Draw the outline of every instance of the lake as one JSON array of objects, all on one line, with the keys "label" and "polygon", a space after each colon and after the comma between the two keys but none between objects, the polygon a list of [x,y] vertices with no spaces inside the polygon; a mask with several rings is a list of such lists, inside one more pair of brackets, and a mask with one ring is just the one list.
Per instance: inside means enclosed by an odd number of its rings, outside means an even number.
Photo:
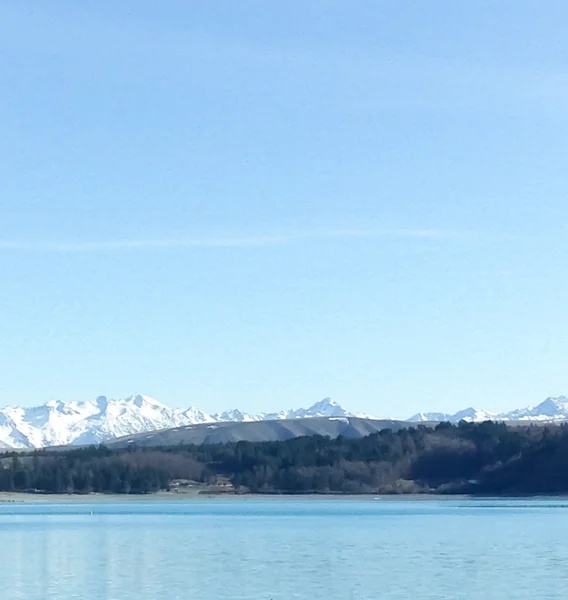
[{"label": "lake", "polygon": [[568,595],[568,499],[490,500],[221,499],[217,500],[108,502],[56,504],[0,504],[0,575],[2,600],[139,600],[163,598],[169,600],[283,600],[472,599],[566,599]]}]

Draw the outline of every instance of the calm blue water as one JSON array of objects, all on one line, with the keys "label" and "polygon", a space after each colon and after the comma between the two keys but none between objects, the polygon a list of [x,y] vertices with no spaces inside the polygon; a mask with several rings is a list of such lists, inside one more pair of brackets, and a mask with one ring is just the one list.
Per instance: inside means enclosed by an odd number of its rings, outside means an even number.
[{"label": "calm blue water", "polygon": [[162,598],[170,600],[261,600],[458,599],[566,599],[568,595],[568,500],[492,501],[213,500],[209,501],[22,505],[0,504],[0,597],[4,600],[141,600]]}]

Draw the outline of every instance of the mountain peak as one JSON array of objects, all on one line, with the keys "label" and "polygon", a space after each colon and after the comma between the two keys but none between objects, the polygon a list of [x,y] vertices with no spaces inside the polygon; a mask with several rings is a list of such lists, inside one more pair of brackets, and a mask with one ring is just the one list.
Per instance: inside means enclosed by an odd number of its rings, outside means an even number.
[{"label": "mountain peak", "polygon": [[568,421],[568,398],[564,396],[548,398],[536,406],[529,406],[525,408],[517,409],[507,412],[498,414],[481,409],[476,409],[472,407],[459,411],[453,414],[441,413],[419,413],[409,418],[408,422],[433,421],[447,421],[456,423],[462,420],[473,422],[478,422],[490,420],[503,421],[554,421],[559,422]]},{"label": "mountain peak", "polygon": [[562,406],[568,404],[568,398],[562,395],[557,397],[549,397],[544,400],[539,406],[553,406],[557,407]]},{"label": "mountain peak", "polygon": [[542,402],[533,409],[540,414],[548,416],[553,416],[560,412],[568,412],[568,399],[564,396],[557,397],[549,397]]},{"label": "mountain peak", "polygon": [[226,422],[244,422],[260,420],[256,416],[248,414],[243,412],[238,409],[234,408],[234,409],[227,410],[220,413],[216,413],[212,416],[213,420],[217,421]]},{"label": "mountain peak", "polygon": [[322,417],[351,417],[355,415],[346,410],[337,402],[328,397],[317,402],[307,409],[298,409],[290,412],[288,418],[299,418]]},{"label": "mountain peak", "polygon": [[131,403],[139,407],[146,405],[164,406],[156,400],[144,394],[136,393],[131,396],[124,401],[127,403]]},{"label": "mountain peak", "polygon": [[329,397],[327,397],[313,404],[311,408],[324,408],[331,407],[336,408],[341,406],[338,402]]}]

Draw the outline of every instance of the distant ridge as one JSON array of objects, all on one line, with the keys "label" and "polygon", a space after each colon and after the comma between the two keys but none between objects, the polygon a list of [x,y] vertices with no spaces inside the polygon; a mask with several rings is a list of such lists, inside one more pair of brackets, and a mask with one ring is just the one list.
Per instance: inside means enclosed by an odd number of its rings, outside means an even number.
[{"label": "distant ridge", "polygon": [[554,421],[560,422],[564,421],[568,421],[568,399],[564,396],[550,397],[537,405],[502,413],[495,413],[480,409],[470,407],[453,414],[436,412],[418,413],[409,418],[407,422],[445,421],[455,423],[462,420],[472,422],[479,422],[488,420],[509,421],[535,421],[539,422]]},{"label": "distant ridge", "polygon": [[[97,444],[132,435],[201,424],[236,423],[250,423],[268,421],[291,421],[313,419],[357,418],[378,421],[378,417],[350,412],[332,398],[325,398],[306,408],[284,410],[277,412],[252,414],[233,409],[219,413],[209,414],[195,407],[184,409],[171,408],[146,395],[136,394],[122,400],[101,396],[91,401],[79,402],[50,401],[38,407],[8,407],[0,410],[0,449],[49,447],[54,446]],[[452,414],[436,412],[419,413],[408,419],[406,423],[419,423],[449,421],[455,423],[462,420],[474,422],[489,420],[539,422],[559,422],[568,421],[568,398],[561,396],[548,398],[540,404],[499,414],[480,409],[468,408]]]},{"label": "distant ridge", "polygon": [[93,401],[75,402],[50,401],[43,405],[29,408],[9,407],[0,410],[0,448],[34,448],[55,446],[96,444],[129,435],[190,425],[227,422],[238,423],[265,421],[358,416],[344,409],[340,404],[327,397],[308,408],[294,409],[272,413],[248,414],[235,409],[211,415],[193,406],[185,410],[171,408],[146,395],[136,394],[124,399],[116,399],[100,396]]}]

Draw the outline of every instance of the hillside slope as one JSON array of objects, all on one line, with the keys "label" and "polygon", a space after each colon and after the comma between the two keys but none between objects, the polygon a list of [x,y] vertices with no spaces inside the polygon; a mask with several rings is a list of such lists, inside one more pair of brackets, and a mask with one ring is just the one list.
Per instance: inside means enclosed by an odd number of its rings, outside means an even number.
[{"label": "hillside slope", "polygon": [[359,438],[386,429],[398,430],[406,428],[410,425],[403,421],[369,419],[354,417],[311,417],[313,418],[248,422],[232,422],[192,425],[123,437],[106,443],[108,447],[142,446],[149,447],[185,444],[213,444],[246,441],[254,442],[283,441],[298,437],[317,435],[335,438],[341,435],[347,438]]}]

